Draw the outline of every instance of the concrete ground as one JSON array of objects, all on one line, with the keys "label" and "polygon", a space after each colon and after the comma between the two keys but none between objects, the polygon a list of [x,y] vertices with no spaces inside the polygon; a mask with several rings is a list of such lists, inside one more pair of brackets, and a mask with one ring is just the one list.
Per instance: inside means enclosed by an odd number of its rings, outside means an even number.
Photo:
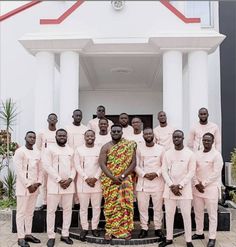
[{"label": "concrete ground", "polygon": [[[8,213],[0,213],[0,247],[17,247],[17,234],[11,233],[11,221],[9,217],[3,215]],[[234,210],[233,215],[231,231],[225,232],[217,232],[217,242],[216,247],[236,247],[236,210]],[[42,244],[30,244],[30,246],[35,247],[46,247],[47,237],[46,233],[42,233],[38,234],[32,234],[41,240]],[[184,235],[174,239],[174,244],[168,246],[173,247],[185,247]],[[74,247],[99,247],[102,245],[95,244],[85,243],[74,239]],[[194,247],[206,247],[208,239],[208,232],[205,232],[206,238],[205,240],[197,240],[193,241]],[[65,244],[60,241],[60,236],[61,235],[57,234],[56,241],[56,247],[69,247]],[[151,247],[158,247],[157,243],[154,244],[140,245],[138,246],[142,247],[146,246]]]}]

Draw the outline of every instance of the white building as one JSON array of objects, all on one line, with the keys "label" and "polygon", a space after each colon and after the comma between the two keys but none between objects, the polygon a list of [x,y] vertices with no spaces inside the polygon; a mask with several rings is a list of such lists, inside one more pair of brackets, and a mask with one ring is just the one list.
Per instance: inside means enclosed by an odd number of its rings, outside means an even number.
[{"label": "white building", "polygon": [[[22,144],[23,136],[27,130],[39,130],[46,126],[47,115],[51,112],[58,113],[61,127],[70,122],[73,109],[80,108],[83,112],[85,125],[91,119],[98,105],[106,105],[107,113],[114,115],[123,112],[130,114],[148,114],[153,115],[153,126],[157,125],[156,116],[158,111],[162,110],[166,111],[171,124],[188,132],[190,126],[197,120],[197,112],[200,107],[208,107],[210,114],[210,119],[221,126],[220,95],[220,67],[219,46],[226,36],[219,33],[218,22],[218,2],[200,2],[136,1],[42,1],[20,2],[1,2],[0,31],[0,95],[3,100],[10,97],[17,102],[19,113],[17,121],[16,132],[16,141]],[[119,11],[113,7],[114,2],[122,7]],[[202,22],[198,17],[202,17]]]}]

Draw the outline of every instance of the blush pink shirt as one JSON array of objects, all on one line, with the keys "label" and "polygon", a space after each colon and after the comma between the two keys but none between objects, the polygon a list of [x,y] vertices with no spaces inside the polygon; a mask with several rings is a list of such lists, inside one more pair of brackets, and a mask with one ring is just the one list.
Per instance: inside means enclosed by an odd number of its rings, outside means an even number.
[{"label": "blush pink shirt", "polygon": [[26,196],[38,193],[38,189],[37,191],[33,193],[29,193],[27,187],[35,183],[39,183],[42,184],[42,169],[40,159],[40,152],[36,149],[31,150],[27,149],[24,145],[16,150],[13,160],[16,170],[16,195],[19,196]]},{"label": "blush pink shirt", "polygon": [[70,148],[66,143],[66,147],[60,147],[60,146],[56,144],[47,148],[43,156],[43,167],[48,174],[47,189],[47,193],[50,194],[65,194],[74,193],[75,191],[74,181],[71,182],[70,186],[66,189],[61,188],[59,181],[64,180],[70,178],[74,180],[76,173],[74,166],[74,152],[72,148]]},{"label": "blush pink shirt", "polygon": [[96,145],[101,148],[103,145],[111,141],[111,139],[112,141],[111,136],[109,132],[107,135],[101,135],[98,133],[97,132],[95,139],[95,145]]},{"label": "blush pink shirt", "polygon": [[189,136],[188,143],[188,147],[194,151],[195,152],[203,149],[202,138],[205,133],[209,132],[214,135],[215,138],[214,143],[215,148],[220,152],[221,152],[221,135],[220,131],[218,127],[215,123],[209,122],[205,125],[203,125],[198,122],[190,131]]},{"label": "blush pink shirt", "polygon": [[50,129],[46,129],[38,133],[37,137],[36,138],[36,145],[39,150],[42,151],[46,148],[47,148],[51,145],[56,143],[56,137],[55,139],[56,134],[56,130],[54,131],[48,130]]},{"label": "blush pink shirt", "polygon": [[[100,147],[96,145],[95,146],[90,148],[85,145],[83,145],[76,149],[74,160],[75,166],[78,173],[77,178],[76,184],[78,193],[95,193],[100,192],[102,191],[101,187],[100,176],[102,171],[101,170],[98,160],[99,159]],[[88,178],[96,178],[97,182],[95,183],[95,187],[91,187],[84,181]]]},{"label": "blush pink shirt", "polygon": [[68,144],[71,148],[75,149],[79,146],[83,145],[84,143],[84,134],[88,129],[85,125],[81,124],[79,125],[81,126],[77,126],[73,124],[69,125],[66,128],[68,135]]},{"label": "blush pink shirt", "polygon": [[133,127],[129,125],[127,127],[123,127],[122,130],[123,134],[122,137],[126,139],[129,139],[127,138],[133,134]]},{"label": "blush pink shirt", "polygon": [[[147,147],[146,144],[140,144],[137,149],[137,161],[136,172],[138,175],[138,181],[136,187],[136,191],[151,192],[159,191],[163,191],[164,189],[164,182],[163,178],[161,174],[162,173],[161,168],[162,164],[161,162],[164,149],[163,147],[155,143],[153,147]],[[153,172],[157,174],[159,176],[157,177],[151,181],[143,177],[147,173],[153,173]]]},{"label": "blush pink shirt", "polygon": [[[165,181],[165,187],[163,197],[169,199],[192,199],[192,179],[195,173],[196,165],[196,160],[194,154],[189,148],[185,147],[181,150],[176,150],[172,148],[165,152],[163,159],[162,170],[162,175]],[[169,187],[172,185],[179,185],[183,186],[183,189],[181,190],[182,196],[175,196],[172,192]]]},{"label": "blush pink shirt", "polygon": [[161,127],[160,125],[153,129],[156,143],[164,147],[166,151],[172,147],[174,147],[172,139],[172,135],[174,131],[174,128],[172,126],[168,125],[165,127]]},{"label": "blush pink shirt", "polygon": [[193,188],[193,194],[196,196],[210,199],[214,199],[220,196],[221,195],[220,190],[221,192],[221,173],[223,166],[223,160],[221,154],[214,148],[213,148],[208,152],[204,152],[201,150],[196,153],[196,172],[193,180],[195,185],[201,182],[205,186],[204,193],[200,193],[195,187],[195,186]]},{"label": "blush pink shirt", "polygon": [[[87,124],[88,129],[93,129],[91,130],[95,131],[96,134],[100,132],[99,125],[98,127],[99,122],[99,118],[95,117],[97,118],[92,119],[88,122],[88,126]],[[111,127],[113,124],[113,122],[112,121],[108,119],[108,133],[110,132],[111,128]]]},{"label": "blush pink shirt", "polygon": [[127,140],[134,141],[138,144],[136,145],[144,144],[145,142],[144,138],[143,137],[143,132],[142,130],[140,134],[136,134],[132,133],[131,135],[127,136]]}]

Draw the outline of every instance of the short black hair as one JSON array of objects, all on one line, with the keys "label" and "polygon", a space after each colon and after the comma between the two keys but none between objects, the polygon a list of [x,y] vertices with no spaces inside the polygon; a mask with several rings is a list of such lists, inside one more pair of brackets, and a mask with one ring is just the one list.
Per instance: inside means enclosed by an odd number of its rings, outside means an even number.
[{"label": "short black hair", "polygon": [[120,127],[122,129],[124,128],[119,124],[113,124],[111,127],[111,129],[115,127]]},{"label": "short black hair", "polygon": [[51,113],[48,115],[48,119],[50,116],[56,116],[54,117],[58,118],[57,114],[53,113]]},{"label": "short black hair", "polygon": [[73,112],[73,114],[78,111],[82,114],[82,111],[79,109],[75,109]]},{"label": "short black hair", "polygon": [[145,127],[143,130],[143,132],[146,130],[151,129],[153,132],[153,128],[149,127]]},{"label": "short black hair", "polygon": [[204,134],[203,137],[204,138],[206,136],[211,136],[212,140],[214,141],[215,138],[213,134],[209,132],[208,132]]},{"label": "short black hair", "polygon": [[105,107],[103,105],[99,105],[98,107],[97,105],[97,110],[99,108],[103,108],[105,111]]},{"label": "short black hair", "polygon": [[142,119],[140,117],[136,116],[134,116],[131,121],[132,123],[133,119],[137,118],[138,119],[142,122]]},{"label": "short black hair", "polygon": [[200,112],[202,110],[206,110],[208,114],[208,109],[204,107],[203,107],[201,108],[200,108],[198,112]]},{"label": "short black hair", "polygon": [[177,132],[183,133],[182,134],[184,137],[184,132],[181,130],[178,129],[174,131],[172,135],[172,136]]},{"label": "short black hair", "polygon": [[31,133],[32,134],[36,135],[37,134],[33,131],[27,131],[25,135],[26,136]]},{"label": "short black hair", "polygon": [[59,131],[63,131],[67,133],[67,131],[65,129],[61,128],[57,130],[56,131],[56,136]]},{"label": "short black hair", "polygon": [[85,135],[89,132],[93,132],[95,136],[95,131],[91,130],[93,129],[89,129],[85,131],[84,135]]},{"label": "short black hair", "polygon": [[99,119],[99,124],[101,120],[105,120],[108,124],[109,123],[107,118],[103,117]]},{"label": "short black hair", "polygon": [[124,115],[128,116],[129,118],[129,115],[128,114],[123,112],[122,114],[121,112],[119,116]]}]

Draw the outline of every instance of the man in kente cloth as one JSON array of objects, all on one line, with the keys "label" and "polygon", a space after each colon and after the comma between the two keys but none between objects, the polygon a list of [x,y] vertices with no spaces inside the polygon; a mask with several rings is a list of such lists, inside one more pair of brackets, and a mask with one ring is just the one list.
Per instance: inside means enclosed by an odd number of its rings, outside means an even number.
[{"label": "man in kente cloth", "polygon": [[106,240],[110,240],[114,237],[128,240],[131,239],[131,232],[133,229],[133,184],[131,174],[134,170],[136,165],[136,143],[122,138],[122,126],[118,125],[111,125],[111,136],[112,140],[104,145],[101,150],[99,159],[99,163],[103,172],[101,177],[101,181],[104,199],[105,199],[104,207],[104,211],[106,222],[105,231],[106,229],[105,238]]}]

